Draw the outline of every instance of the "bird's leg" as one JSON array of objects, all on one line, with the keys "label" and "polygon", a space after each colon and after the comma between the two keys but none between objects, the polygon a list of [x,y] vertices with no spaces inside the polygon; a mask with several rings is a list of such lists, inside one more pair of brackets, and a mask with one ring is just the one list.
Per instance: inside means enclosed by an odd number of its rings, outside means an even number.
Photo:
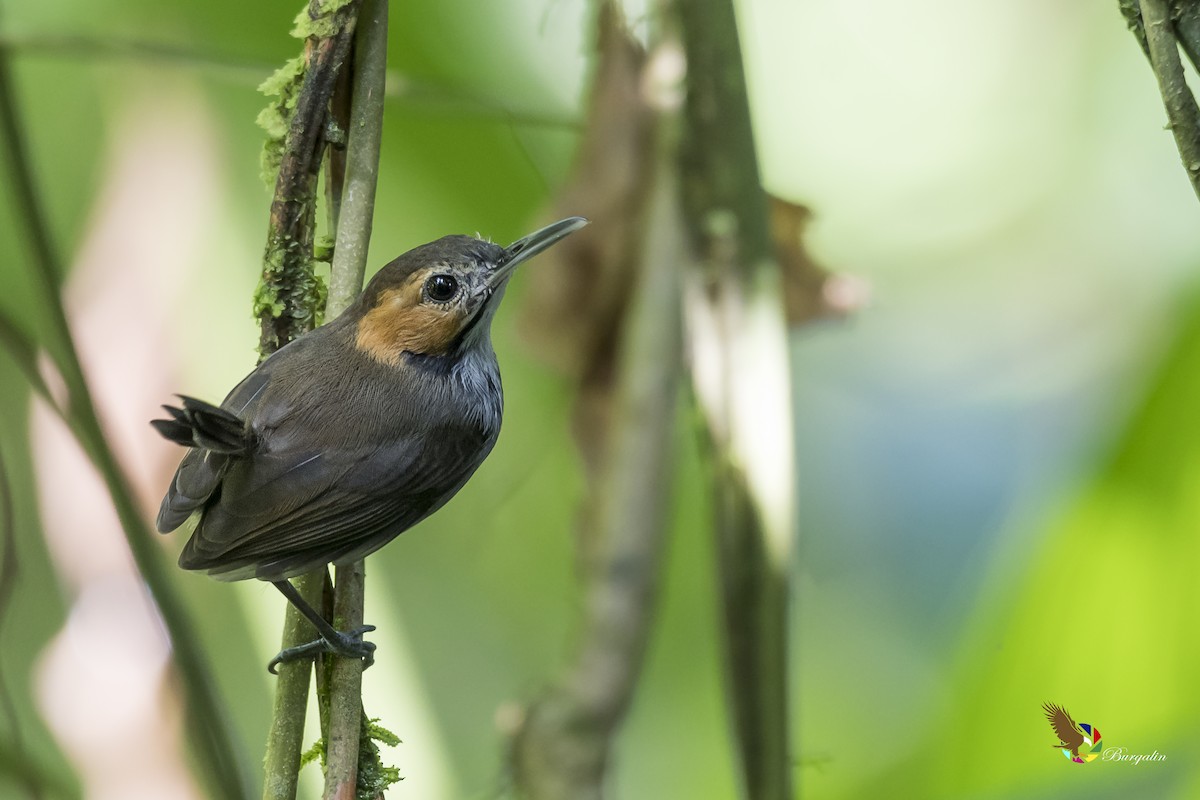
[{"label": "bird's leg", "polygon": [[333,653],[348,658],[360,658],[364,660],[364,670],[373,664],[376,645],[361,638],[364,633],[376,630],[374,625],[364,625],[347,632],[339,632],[307,603],[291,583],[287,579],[271,582],[314,626],[320,637],[314,641],[284,649],[271,660],[267,668],[272,674],[276,673],[275,667],[281,663],[312,657],[323,652]]}]

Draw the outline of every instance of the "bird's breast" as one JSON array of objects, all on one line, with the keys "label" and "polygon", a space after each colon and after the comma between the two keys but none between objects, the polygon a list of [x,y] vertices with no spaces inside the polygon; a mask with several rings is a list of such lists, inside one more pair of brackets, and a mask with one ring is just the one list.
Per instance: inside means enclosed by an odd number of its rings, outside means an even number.
[{"label": "bird's breast", "polygon": [[349,343],[333,339],[325,346],[294,353],[292,358],[264,364],[270,370],[263,375],[266,386],[245,409],[252,426],[268,450],[293,450],[367,447],[381,439],[413,439],[434,431],[453,431],[456,439],[477,441],[481,449],[489,450],[499,432],[503,409],[502,389],[496,357],[490,347],[474,347],[457,356],[434,356],[406,353],[396,365],[387,365],[357,352]]},{"label": "bird's breast", "polygon": [[503,412],[503,391],[497,362],[493,353],[470,351],[460,358],[450,372],[449,392],[466,420],[477,427],[487,438],[494,439],[500,429]]}]

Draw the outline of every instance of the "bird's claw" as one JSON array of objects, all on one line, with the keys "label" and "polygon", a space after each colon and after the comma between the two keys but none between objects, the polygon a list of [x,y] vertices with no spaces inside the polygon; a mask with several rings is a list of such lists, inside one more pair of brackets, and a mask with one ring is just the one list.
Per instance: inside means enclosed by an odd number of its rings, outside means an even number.
[{"label": "bird's claw", "polygon": [[279,664],[313,657],[322,653],[331,653],[347,658],[363,659],[363,670],[373,665],[376,644],[362,639],[363,634],[376,630],[374,625],[363,625],[346,632],[336,632],[336,638],[331,639],[323,636],[313,641],[281,650],[268,664],[268,671],[272,674],[277,674],[276,668]]}]

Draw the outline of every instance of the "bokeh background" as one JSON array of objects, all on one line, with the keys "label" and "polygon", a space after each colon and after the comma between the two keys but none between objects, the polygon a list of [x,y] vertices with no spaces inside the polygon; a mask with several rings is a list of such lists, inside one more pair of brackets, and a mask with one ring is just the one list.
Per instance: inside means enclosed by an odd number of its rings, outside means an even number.
[{"label": "bokeh background", "polygon": [[[797,787],[804,798],[1200,798],[1200,772],[1188,746],[1200,711],[1198,528],[1200,521],[1200,321],[1196,200],[1180,167],[1152,75],[1113,2],[740,0],[738,7],[764,181],[773,193],[814,207],[809,245],[826,265],[869,282],[872,302],[851,319],[817,324],[792,334],[800,507],[792,628]],[[144,424],[174,391],[217,400],[254,365],[257,332],[250,314],[270,195],[259,178],[258,82],[300,46],[286,35],[298,3],[227,0],[1,0],[0,41],[11,52],[32,146],[32,162],[62,258],[71,322],[115,444],[151,515],[179,456]],[[522,292],[538,277],[533,268],[515,282],[495,327],[507,393],[505,429],[494,454],[454,503],[368,562],[368,620],[379,625],[380,662],[365,675],[366,708],[404,741],[384,755],[405,777],[393,797],[480,798],[502,795],[507,720],[562,664],[578,608],[571,533],[584,484],[568,432],[569,388],[516,333]],[[0,633],[0,672],[16,707],[0,716],[0,796],[20,796],[16,774],[40,774],[55,797],[199,797],[188,771],[166,649],[99,483],[51,415],[33,405],[18,370],[0,353],[0,444],[13,490],[20,572]],[[510,241],[530,230],[570,168],[589,67],[591,9],[583,0],[416,1],[392,4],[390,63],[396,79],[387,114],[372,264],[450,231]],[[713,558],[699,458],[687,419],[680,426],[667,576],[643,679],[616,751],[611,795],[622,798],[734,798],[736,789],[717,649]],[[252,762],[262,750],[273,685],[262,665],[277,648],[282,601],[271,587],[179,573]],[[36,334],[45,329],[6,177],[0,188],[0,307]],[[1150,764],[1070,764],[1057,752],[1040,704],[1059,702],[1113,745],[1168,757]],[[174,555],[183,537],[161,542]]]}]

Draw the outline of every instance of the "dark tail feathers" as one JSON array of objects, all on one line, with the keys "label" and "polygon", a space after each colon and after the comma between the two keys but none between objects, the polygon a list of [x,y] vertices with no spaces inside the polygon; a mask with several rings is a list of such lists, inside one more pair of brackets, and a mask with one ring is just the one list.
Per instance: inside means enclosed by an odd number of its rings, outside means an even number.
[{"label": "dark tail feathers", "polygon": [[172,419],[153,419],[150,424],[166,439],[181,445],[233,456],[242,455],[248,452],[253,442],[253,436],[243,421],[232,413],[203,401],[178,394],[182,402],[182,408],[163,406]]}]

